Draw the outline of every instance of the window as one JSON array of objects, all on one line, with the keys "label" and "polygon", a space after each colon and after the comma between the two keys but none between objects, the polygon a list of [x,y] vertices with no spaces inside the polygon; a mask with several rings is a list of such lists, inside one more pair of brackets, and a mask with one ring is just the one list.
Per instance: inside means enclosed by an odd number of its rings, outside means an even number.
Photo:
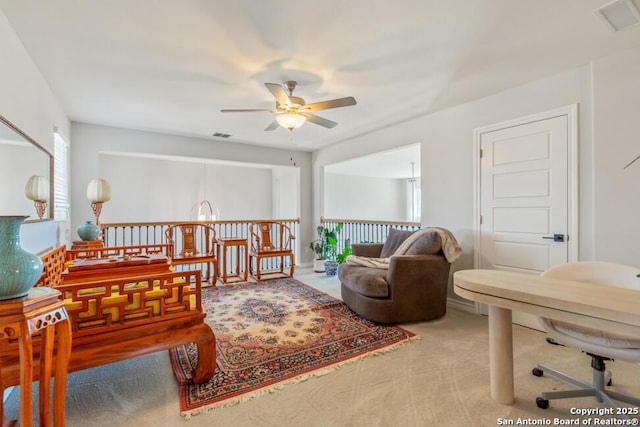
[{"label": "window", "polygon": [[54,132],[54,219],[58,221],[64,221],[68,220],[69,201],[68,172],[68,144],[59,133]]}]

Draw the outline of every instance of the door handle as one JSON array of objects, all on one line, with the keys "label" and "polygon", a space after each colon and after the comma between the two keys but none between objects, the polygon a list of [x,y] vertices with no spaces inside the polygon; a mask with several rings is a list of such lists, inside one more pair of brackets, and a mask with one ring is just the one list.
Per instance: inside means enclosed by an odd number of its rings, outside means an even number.
[{"label": "door handle", "polygon": [[541,238],[546,239],[551,239],[555,242],[564,242],[565,240],[565,235],[563,234],[555,234],[552,236],[544,236]]}]

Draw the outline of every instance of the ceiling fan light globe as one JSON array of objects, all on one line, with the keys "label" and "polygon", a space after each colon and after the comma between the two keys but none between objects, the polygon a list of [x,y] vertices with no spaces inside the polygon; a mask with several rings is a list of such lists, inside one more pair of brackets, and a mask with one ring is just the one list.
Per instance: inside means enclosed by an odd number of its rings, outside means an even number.
[{"label": "ceiling fan light globe", "polygon": [[295,113],[286,113],[279,115],[275,118],[279,125],[291,131],[298,128],[303,125],[306,120],[305,116]]}]

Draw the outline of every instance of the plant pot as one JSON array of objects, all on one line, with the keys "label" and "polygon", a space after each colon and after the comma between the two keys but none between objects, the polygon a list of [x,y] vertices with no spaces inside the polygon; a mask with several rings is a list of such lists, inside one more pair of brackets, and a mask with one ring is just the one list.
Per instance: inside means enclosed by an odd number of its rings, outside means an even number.
[{"label": "plant pot", "polygon": [[337,273],[337,271],[339,264],[337,261],[333,260],[325,260],[324,263],[325,271],[327,276],[335,276]]},{"label": "plant pot", "polygon": [[98,237],[101,229],[90,221],[86,221],[84,224],[80,225],[77,229],[78,236],[84,241],[96,240]]},{"label": "plant pot", "polygon": [[313,262],[313,268],[314,272],[325,272],[324,261],[326,260],[322,259],[314,259]]},{"label": "plant pot", "polygon": [[4,300],[17,298],[25,296],[42,275],[43,269],[43,264],[40,258],[36,255],[22,249],[20,245],[20,227],[27,216],[0,216],[0,300]]}]

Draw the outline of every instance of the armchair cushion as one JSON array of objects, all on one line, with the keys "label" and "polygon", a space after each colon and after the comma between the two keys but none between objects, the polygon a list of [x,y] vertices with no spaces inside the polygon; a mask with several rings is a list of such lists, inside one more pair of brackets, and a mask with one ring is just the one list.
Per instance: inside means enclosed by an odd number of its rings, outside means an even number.
[{"label": "armchair cushion", "polygon": [[[377,257],[377,251],[375,250],[379,245],[370,244],[366,245],[354,245],[354,255],[347,257],[347,264],[382,269],[388,269],[392,258],[400,256],[427,255],[435,255],[442,254],[443,249],[441,233],[435,229],[423,229],[418,232],[410,233],[411,238],[406,237],[393,254],[388,257]],[[396,233],[394,239],[399,240]],[[457,248],[457,242],[453,245]],[[454,243],[453,240],[448,243]]]},{"label": "armchair cushion", "polygon": [[340,278],[341,282],[355,292],[374,298],[385,298],[389,296],[389,286],[387,282],[387,270],[383,269],[358,266],[352,266],[350,269],[342,268]]},{"label": "armchair cushion", "polygon": [[388,235],[381,252],[379,256],[381,258],[385,258],[389,257],[395,253],[400,246],[413,232],[400,230],[394,228],[390,228]]},{"label": "armchair cushion", "polygon": [[358,256],[376,258],[380,257],[381,252],[383,247],[383,243],[360,243],[352,245],[352,255]]},{"label": "armchair cushion", "polygon": [[406,250],[405,255],[413,255],[436,254],[440,253],[442,248],[441,239],[438,233],[433,232],[431,233],[423,233],[414,241],[410,245]]}]

